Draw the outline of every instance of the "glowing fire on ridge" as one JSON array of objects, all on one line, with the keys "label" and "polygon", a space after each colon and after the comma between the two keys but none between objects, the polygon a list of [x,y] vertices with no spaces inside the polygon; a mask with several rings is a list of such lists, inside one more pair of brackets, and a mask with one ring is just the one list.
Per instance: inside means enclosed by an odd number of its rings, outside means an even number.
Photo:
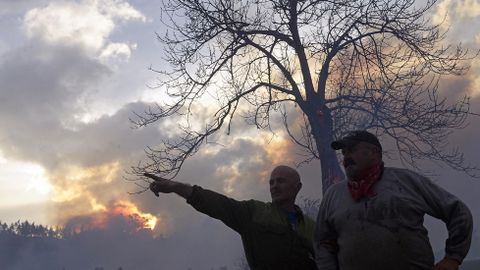
[{"label": "glowing fire on ridge", "polygon": [[148,229],[153,230],[157,223],[157,217],[156,217],[149,213],[143,213],[132,203],[128,201],[119,201],[113,205],[113,209],[109,210],[114,215],[120,215],[129,217],[133,217],[142,224],[144,229]]},{"label": "glowing fire on ridge", "polygon": [[139,231],[145,229],[153,231],[157,224],[158,218],[149,213],[141,212],[136,205],[129,201],[123,201],[125,200],[118,201],[107,207],[98,203],[93,198],[91,205],[94,212],[90,214],[70,218],[66,226],[71,228],[69,230],[75,233],[80,233],[84,231],[103,229],[107,229],[109,226],[111,221],[119,217],[127,221],[133,227],[130,227],[131,232]]}]

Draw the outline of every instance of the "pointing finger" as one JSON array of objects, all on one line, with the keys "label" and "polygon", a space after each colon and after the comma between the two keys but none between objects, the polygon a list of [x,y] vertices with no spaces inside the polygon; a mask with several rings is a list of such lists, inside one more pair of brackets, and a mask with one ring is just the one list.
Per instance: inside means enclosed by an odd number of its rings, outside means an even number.
[{"label": "pointing finger", "polygon": [[156,187],[156,183],[155,182],[151,182],[149,187],[151,191],[155,194],[155,196],[159,197],[159,192]]},{"label": "pointing finger", "polygon": [[156,181],[162,180],[163,179],[153,174],[149,173],[144,173],[143,175]]}]

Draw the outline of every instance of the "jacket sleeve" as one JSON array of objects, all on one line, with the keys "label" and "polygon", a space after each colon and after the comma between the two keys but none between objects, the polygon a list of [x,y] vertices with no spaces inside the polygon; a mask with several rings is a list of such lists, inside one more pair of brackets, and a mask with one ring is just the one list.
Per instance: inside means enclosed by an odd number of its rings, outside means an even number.
[{"label": "jacket sleeve", "polygon": [[328,220],[328,204],[329,197],[331,192],[327,191],[325,195],[322,199],[317,219],[314,237],[314,242],[315,258],[316,264],[318,269],[325,270],[338,270],[337,254],[338,250],[337,239],[337,234],[333,227]]},{"label": "jacket sleeve", "polygon": [[419,188],[426,203],[426,207],[425,212],[428,214],[445,222],[448,232],[448,238],[446,241],[445,255],[458,261],[461,263],[469,251],[472,237],[473,223],[473,219],[470,211],[466,205],[463,202],[453,195],[437,185],[427,178],[422,176],[418,176],[420,179]]},{"label": "jacket sleeve", "polygon": [[216,219],[220,220],[229,227],[238,232],[241,233],[245,225],[251,220],[253,204],[253,201],[238,201],[213,191],[201,188],[200,186],[193,186],[193,193],[187,198],[187,202],[198,211]]}]

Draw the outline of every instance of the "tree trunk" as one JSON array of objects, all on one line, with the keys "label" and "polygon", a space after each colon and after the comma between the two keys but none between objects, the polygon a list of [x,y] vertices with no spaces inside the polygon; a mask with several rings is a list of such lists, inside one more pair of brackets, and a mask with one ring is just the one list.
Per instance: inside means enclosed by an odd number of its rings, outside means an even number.
[{"label": "tree trunk", "polygon": [[341,169],[335,150],[334,151],[330,146],[333,140],[333,124],[330,110],[325,105],[321,108],[318,107],[307,114],[311,127],[312,134],[315,140],[318,153],[319,153],[322,179],[322,193],[324,194],[327,189],[333,184],[342,180],[346,177]]}]

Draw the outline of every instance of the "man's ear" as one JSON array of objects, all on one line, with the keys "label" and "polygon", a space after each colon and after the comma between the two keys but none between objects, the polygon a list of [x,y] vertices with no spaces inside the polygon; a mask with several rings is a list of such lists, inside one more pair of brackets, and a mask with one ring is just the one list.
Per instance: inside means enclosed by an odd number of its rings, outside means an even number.
[{"label": "man's ear", "polygon": [[381,149],[375,146],[373,146],[371,150],[373,154],[374,155],[378,156],[381,160],[382,156],[382,152]]}]

